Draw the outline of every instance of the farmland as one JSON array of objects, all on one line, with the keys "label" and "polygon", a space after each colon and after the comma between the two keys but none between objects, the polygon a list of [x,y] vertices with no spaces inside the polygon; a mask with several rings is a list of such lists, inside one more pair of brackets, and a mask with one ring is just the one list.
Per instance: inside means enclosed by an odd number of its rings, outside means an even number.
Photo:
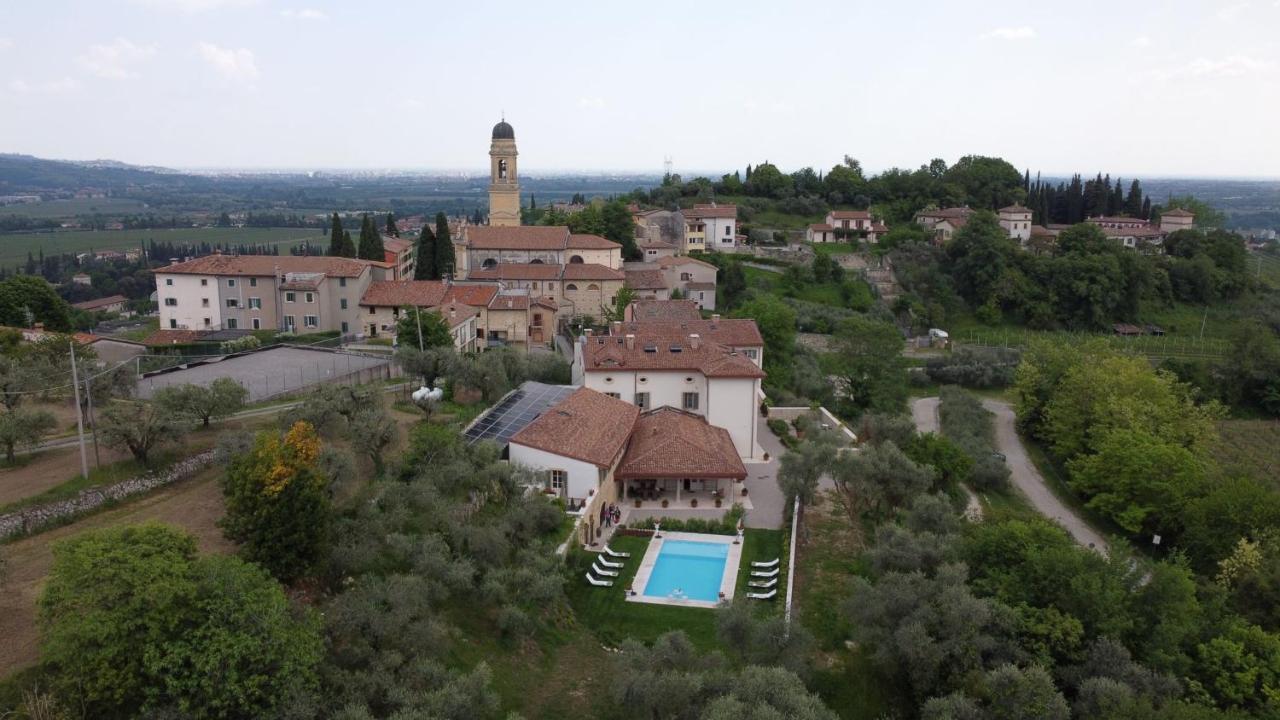
[{"label": "farmland", "polygon": [[34,233],[12,233],[0,235],[0,267],[12,268],[26,261],[28,253],[37,253],[41,250],[47,255],[89,251],[134,249],[153,239],[159,242],[186,243],[212,243],[258,245],[278,245],[283,252],[305,240],[323,244],[327,243],[326,235],[313,228],[180,228],[170,229],[77,231],[72,230]]}]

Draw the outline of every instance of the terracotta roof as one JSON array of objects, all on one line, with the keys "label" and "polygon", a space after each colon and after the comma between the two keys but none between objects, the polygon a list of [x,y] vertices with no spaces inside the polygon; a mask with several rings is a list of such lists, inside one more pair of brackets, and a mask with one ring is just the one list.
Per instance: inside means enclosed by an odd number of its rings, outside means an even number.
[{"label": "terracotta roof", "polygon": [[456,328],[470,319],[476,317],[480,314],[480,309],[459,303],[451,302],[432,309],[429,312],[436,312],[448,323],[451,329]]},{"label": "terracotta roof", "polygon": [[269,277],[291,272],[312,273],[322,273],[330,277],[344,277],[353,278],[361,276],[373,262],[363,260],[324,256],[219,255],[215,254],[154,269],[153,274],[237,275],[246,276],[264,276]]},{"label": "terracotta roof", "polygon": [[393,252],[397,254],[413,248],[414,242],[410,240],[387,236],[383,236],[383,246],[385,251]]},{"label": "terracotta roof", "polygon": [[400,307],[404,306],[427,307],[436,307],[444,302],[449,289],[443,281],[416,280],[414,281],[376,281],[370,284],[360,301],[360,305]]},{"label": "terracotta roof", "polygon": [[737,209],[735,205],[696,204],[690,209],[682,211],[686,218],[737,218]]},{"label": "terracotta roof", "polygon": [[205,335],[208,331],[169,329],[158,329],[142,341],[145,346],[162,346],[174,344],[181,344],[195,342]]},{"label": "terracotta roof", "polygon": [[1056,237],[1056,233],[1048,228],[1040,225],[1032,225],[1030,229],[1030,237]]},{"label": "terracotta roof", "polygon": [[623,450],[640,413],[637,406],[584,387],[575,391],[559,403],[544,412],[511,438],[510,442],[590,463],[601,468],[610,468]]},{"label": "terracotta roof", "polygon": [[687,256],[669,256],[657,258],[655,262],[664,268],[668,267],[693,264],[709,268],[717,268],[713,264]]},{"label": "terracotta roof", "polygon": [[618,479],[665,478],[719,478],[746,479],[746,470],[727,430],[709,424],[705,417],[667,406],[644,412],[636,419],[626,451],[615,475]]},{"label": "terracotta roof", "polygon": [[1183,217],[1194,217],[1194,213],[1181,208],[1175,208],[1167,211],[1162,212],[1162,216]]},{"label": "terracotta roof", "polygon": [[593,234],[570,234],[568,240],[566,249],[621,249],[621,244]]},{"label": "terracotta roof", "polygon": [[491,311],[514,310],[523,311],[528,309],[532,306],[541,306],[553,310],[558,310],[556,302],[552,299],[545,297],[532,298],[527,295],[508,295],[498,294],[489,303],[487,308]]},{"label": "terracotta roof", "polygon": [[637,300],[631,303],[629,308],[631,317],[635,320],[642,321],[674,321],[689,320],[698,321],[702,319],[696,302],[692,300],[681,299],[679,300]]},{"label": "terracotta roof", "polygon": [[651,269],[653,270],[629,270],[625,272],[625,283],[627,287],[638,290],[648,290],[665,289],[668,287],[662,270]]},{"label": "terracotta roof", "polygon": [[93,310],[110,305],[127,303],[127,297],[118,294],[110,296],[73,304],[71,307],[82,310]]},{"label": "terracotta roof", "polygon": [[834,219],[841,220],[852,220],[861,219],[868,220],[872,217],[868,211],[852,210],[833,210],[830,214]]},{"label": "terracotta roof", "polygon": [[497,285],[450,285],[445,297],[446,301],[459,303],[476,307],[487,307],[496,295],[498,290]]},{"label": "terracotta roof", "polygon": [[999,209],[998,213],[1031,213],[1032,210],[1020,204],[1014,204]]},{"label": "terracotta roof", "polygon": [[871,226],[871,232],[876,233],[884,233],[888,232],[889,228],[885,224],[881,223],[876,223]]},{"label": "terracotta roof", "polygon": [[813,223],[808,226],[809,230],[820,231],[830,231],[834,229],[830,224],[824,223]]},{"label": "terracotta roof", "polygon": [[927,210],[918,211],[914,216],[918,218],[922,217],[927,218],[946,218],[950,219],[959,218],[966,218],[974,212],[966,206],[961,207]]},{"label": "terracotta roof", "polygon": [[684,338],[693,333],[698,334],[702,340],[731,347],[760,347],[765,344],[755,320],[749,319],[727,318],[711,319],[702,319],[700,315],[695,319],[663,320],[640,319],[622,323],[621,335],[634,334],[638,342],[643,339],[652,338],[667,341]]},{"label": "terracotta roof", "polygon": [[1140,225],[1147,225],[1149,222],[1140,218],[1113,216],[1094,216],[1086,219],[1085,222],[1096,224],[1109,223],[1117,224]]},{"label": "terracotta roof", "polygon": [[468,275],[468,279],[481,280],[557,280],[561,276],[562,266],[555,264],[529,263],[499,263],[490,268],[472,269]]},{"label": "terracotta roof", "polygon": [[637,246],[643,249],[674,249],[675,245],[659,239],[647,239],[638,241]]},{"label": "terracotta roof", "polygon": [[613,269],[607,266],[593,263],[581,263],[577,264],[570,264],[563,266],[562,279],[566,281],[577,280],[624,280],[626,276],[622,271]]},{"label": "terracotta roof", "polygon": [[568,228],[561,226],[470,226],[465,229],[465,241],[471,248],[484,249],[556,250],[565,248],[569,238]]},{"label": "terracotta roof", "polygon": [[708,377],[762,378],[765,374],[761,369],[743,355],[734,352],[724,346],[700,338],[696,350],[690,337],[675,338],[661,337],[635,338],[631,347],[627,347],[627,338],[620,336],[592,336],[584,339],[583,366],[586,372],[605,372],[621,370],[686,371],[696,370]]},{"label": "terracotta roof", "polygon": [[963,227],[968,223],[968,216],[959,216],[955,217],[942,217],[937,223],[946,222],[957,230]]}]

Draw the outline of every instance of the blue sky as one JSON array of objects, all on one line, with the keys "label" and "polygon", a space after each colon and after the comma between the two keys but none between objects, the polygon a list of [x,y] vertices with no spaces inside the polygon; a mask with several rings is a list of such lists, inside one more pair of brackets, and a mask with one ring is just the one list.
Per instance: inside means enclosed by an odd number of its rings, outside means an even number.
[{"label": "blue sky", "polygon": [[489,129],[503,111],[517,130],[523,171],[574,169],[660,171],[667,155],[679,172],[726,170],[767,159],[784,168],[829,167],[849,153],[871,171],[981,152],[1050,174],[1075,170],[1129,175],[1278,176],[1280,167],[1280,0],[1132,2],[688,2],[323,2],[319,0],[6,0],[0,31],[0,151],[73,159],[106,158],[176,167],[391,168],[482,169]]}]

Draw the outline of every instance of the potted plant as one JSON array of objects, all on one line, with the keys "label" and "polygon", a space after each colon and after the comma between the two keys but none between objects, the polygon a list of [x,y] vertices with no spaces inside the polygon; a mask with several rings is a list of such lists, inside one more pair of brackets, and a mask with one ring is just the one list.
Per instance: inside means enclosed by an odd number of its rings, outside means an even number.
[{"label": "potted plant", "polygon": [[634,507],[638,509],[639,508],[640,508],[642,504],[642,500],[638,497],[634,499]]},{"label": "potted plant", "polygon": [[766,463],[770,460],[770,455],[767,451],[763,453],[763,458]]},{"label": "potted plant", "polygon": [[697,507],[697,498],[691,498],[690,503],[690,507],[695,508]]},{"label": "potted plant", "polygon": [[744,484],[744,486],[741,493],[744,497],[748,495],[748,490],[746,486]]},{"label": "potted plant", "polygon": [[722,506],[722,502],[721,498],[717,497],[715,500],[715,506],[716,508],[720,508]]},{"label": "potted plant", "polygon": [[664,498],[661,502],[661,506],[664,508],[668,508],[668,500]]}]

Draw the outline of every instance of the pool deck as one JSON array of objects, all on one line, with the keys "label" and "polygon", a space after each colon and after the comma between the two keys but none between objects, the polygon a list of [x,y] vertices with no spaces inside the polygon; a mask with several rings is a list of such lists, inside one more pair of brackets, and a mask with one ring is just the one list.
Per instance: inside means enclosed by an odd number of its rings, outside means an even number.
[{"label": "pool deck", "polygon": [[663,597],[650,597],[643,595],[665,540],[669,540],[722,544],[729,545],[724,572],[721,579],[720,592],[724,601],[731,601],[734,596],[743,545],[736,543],[737,537],[731,536],[681,532],[667,532],[663,531],[650,542],[632,583],[632,593],[626,597],[626,601],[675,606],[706,608],[716,608],[719,602]]}]

